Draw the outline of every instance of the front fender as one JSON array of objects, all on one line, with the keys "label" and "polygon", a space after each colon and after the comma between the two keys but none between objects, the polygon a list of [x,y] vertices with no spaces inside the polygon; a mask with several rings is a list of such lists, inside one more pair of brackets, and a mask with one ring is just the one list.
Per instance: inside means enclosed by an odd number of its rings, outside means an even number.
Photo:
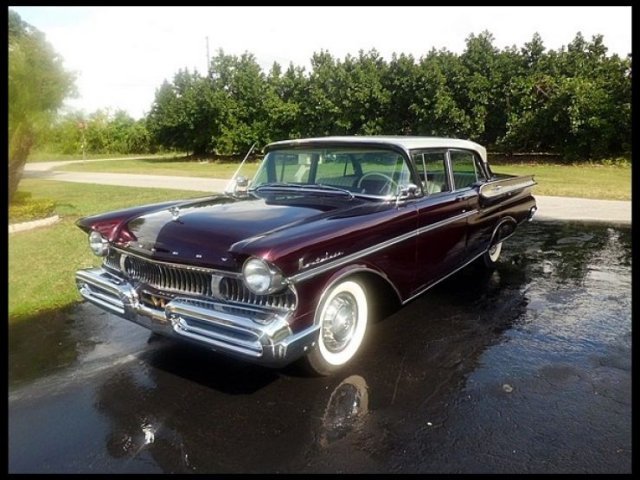
[{"label": "front fender", "polygon": [[394,293],[398,301],[401,302],[402,298],[397,288],[385,273],[375,266],[364,262],[360,262],[343,266],[337,269],[300,282],[296,283],[296,287],[300,301],[298,308],[298,316],[306,316],[308,323],[312,317],[314,323],[316,323],[315,314],[316,308],[324,299],[330,288],[342,280],[353,275],[370,275],[379,279],[387,285]]}]

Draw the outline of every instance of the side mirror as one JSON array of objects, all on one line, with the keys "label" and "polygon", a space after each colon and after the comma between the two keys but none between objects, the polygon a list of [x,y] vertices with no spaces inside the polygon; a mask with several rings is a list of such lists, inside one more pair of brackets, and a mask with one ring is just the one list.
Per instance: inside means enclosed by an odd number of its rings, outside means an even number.
[{"label": "side mirror", "polygon": [[402,199],[413,198],[419,195],[420,189],[416,184],[410,183],[405,185],[401,185],[398,190],[398,199]]},{"label": "side mirror", "polygon": [[399,204],[403,200],[411,199],[419,196],[421,191],[419,187],[412,183],[407,184],[399,186],[398,191],[396,198],[396,204]]},{"label": "side mirror", "polygon": [[239,176],[235,178],[233,188],[233,193],[236,194],[243,194],[247,193],[249,182],[248,178],[244,176]]}]

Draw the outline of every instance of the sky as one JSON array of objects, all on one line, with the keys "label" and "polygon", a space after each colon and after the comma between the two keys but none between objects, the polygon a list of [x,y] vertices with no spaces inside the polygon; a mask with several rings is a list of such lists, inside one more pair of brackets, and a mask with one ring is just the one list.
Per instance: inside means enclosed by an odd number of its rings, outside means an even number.
[{"label": "sky", "polygon": [[98,109],[125,110],[135,118],[142,118],[150,109],[157,89],[165,79],[170,81],[181,67],[205,73],[207,61],[207,36],[211,57],[221,48],[226,54],[253,53],[266,73],[275,61],[285,68],[291,63],[309,68],[311,55],[323,48],[338,58],[375,48],[387,60],[393,52],[412,54],[418,59],[433,47],[462,54],[467,36],[487,30],[495,37],[494,45],[499,48],[515,45],[520,48],[538,31],[547,49],[558,49],[572,40],[579,30],[588,41],[593,35],[602,34],[609,53],[624,56],[631,52],[631,7],[24,7],[11,7],[26,21],[43,32],[56,51],[64,58],[64,67],[76,73],[78,97],[66,101],[66,108],[92,112]]}]

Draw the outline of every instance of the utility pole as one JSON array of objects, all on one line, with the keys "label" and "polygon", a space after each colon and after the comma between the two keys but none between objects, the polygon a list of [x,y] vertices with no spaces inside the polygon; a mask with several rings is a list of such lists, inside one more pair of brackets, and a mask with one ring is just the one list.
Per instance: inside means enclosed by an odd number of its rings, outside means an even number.
[{"label": "utility pole", "polygon": [[210,59],[209,44],[209,40],[208,36],[205,37],[206,41],[206,67],[207,75],[211,74],[210,73]]},{"label": "utility pole", "polygon": [[82,141],[81,145],[82,151],[82,162],[84,165],[86,159],[85,152],[86,141],[85,140],[85,131],[87,126],[85,121],[79,121],[77,125],[80,130],[81,130],[82,136]]}]

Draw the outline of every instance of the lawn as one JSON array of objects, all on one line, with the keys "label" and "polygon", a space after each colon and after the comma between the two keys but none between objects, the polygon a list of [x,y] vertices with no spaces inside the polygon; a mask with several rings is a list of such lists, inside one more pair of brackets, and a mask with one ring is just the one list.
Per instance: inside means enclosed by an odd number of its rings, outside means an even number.
[{"label": "lawn", "polygon": [[[79,163],[61,166],[55,170],[86,172],[98,172],[121,173],[186,176],[213,178],[231,178],[241,162],[205,161],[186,161],[182,156],[172,158],[154,158],[119,160],[101,162]],[[242,170],[245,176],[252,177],[260,162],[246,162]]]},{"label": "lawn", "polygon": [[56,202],[55,210],[63,220],[52,226],[9,235],[9,323],[27,318],[32,315],[72,304],[81,299],[75,288],[74,274],[77,269],[99,264],[100,260],[89,252],[86,235],[73,224],[78,217],[126,207],[169,200],[202,196],[199,192],[178,190],[144,189],[70,183],[42,180],[24,179],[20,185],[20,191],[31,192],[33,199],[47,198]]},{"label": "lawn", "polygon": [[631,166],[624,166],[591,164],[577,165],[529,164],[506,164],[492,166],[493,173],[505,173],[517,175],[535,175],[535,179],[538,183],[533,190],[534,194],[543,195],[616,200],[631,200]]}]

